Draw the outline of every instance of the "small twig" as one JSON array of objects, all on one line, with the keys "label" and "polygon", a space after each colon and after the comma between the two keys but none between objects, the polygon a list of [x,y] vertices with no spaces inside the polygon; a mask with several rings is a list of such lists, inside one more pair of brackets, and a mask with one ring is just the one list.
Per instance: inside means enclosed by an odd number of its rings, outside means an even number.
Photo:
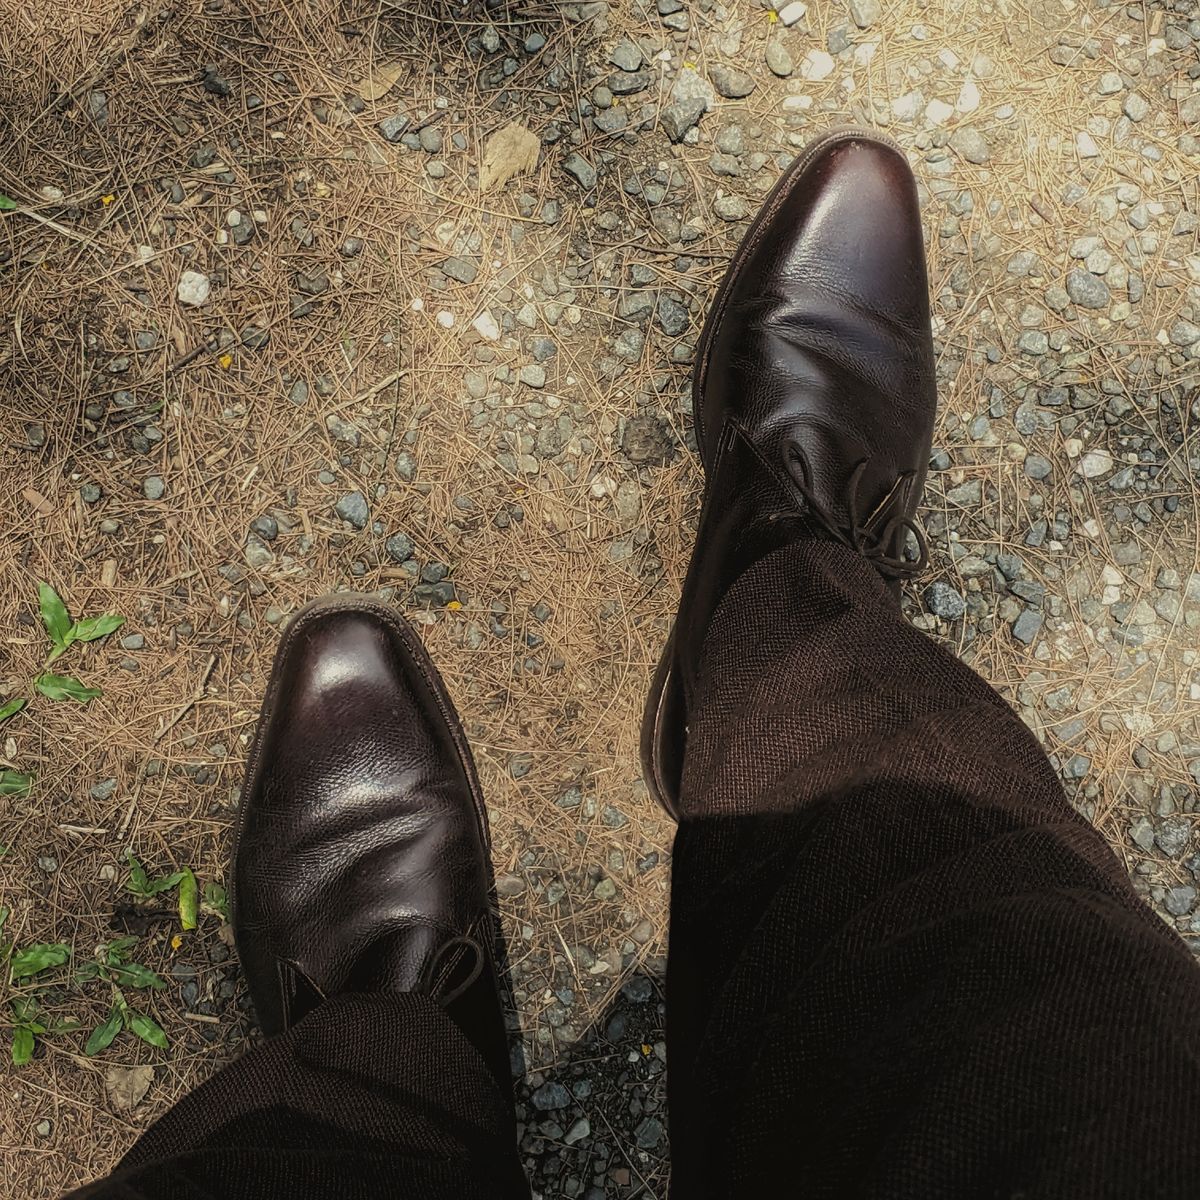
[{"label": "small twig", "polygon": [[220,1024],[220,1018],[212,1015],[190,1012],[185,1012],[181,1014],[184,1019],[207,1024]]},{"label": "small twig", "polygon": [[62,832],[74,835],[106,835],[108,832],[107,828],[69,824],[58,824],[57,829]]},{"label": "small twig", "polygon": [[50,218],[45,217],[27,208],[22,207],[14,210],[16,214],[22,215],[88,247],[94,247],[99,244],[93,239],[86,237]]},{"label": "small twig", "polygon": [[[208,682],[218,658],[215,653],[210,655],[196,692],[152,738],[156,745],[205,695]],[[146,775],[147,766],[150,760],[147,756],[139,769],[136,781],[120,826],[118,836],[124,838],[132,820]]]},{"label": "small twig", "polygon": [[153,740],[157,743],[205,696],[208,682],[217,661],[217,654],[211,654],[196,692],[190,699],[185,702],[170,720],[155,733]]}]

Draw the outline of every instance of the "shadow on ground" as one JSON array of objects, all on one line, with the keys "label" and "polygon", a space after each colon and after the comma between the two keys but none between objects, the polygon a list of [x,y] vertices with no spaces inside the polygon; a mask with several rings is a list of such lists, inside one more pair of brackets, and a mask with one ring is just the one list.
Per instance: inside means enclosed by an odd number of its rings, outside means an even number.
[{"label": "shadow on ground", "polygon": [[640,972],[626,980],[612,1005],[575,1045],[569,1057],[554,1066],[526,1074],[520,1044],[514,1041],[513,1058],[521,1156],[535,1196],[581,1198],[585,1200],[665,1197],[669,1170],[666,1101],[663,980]]}]

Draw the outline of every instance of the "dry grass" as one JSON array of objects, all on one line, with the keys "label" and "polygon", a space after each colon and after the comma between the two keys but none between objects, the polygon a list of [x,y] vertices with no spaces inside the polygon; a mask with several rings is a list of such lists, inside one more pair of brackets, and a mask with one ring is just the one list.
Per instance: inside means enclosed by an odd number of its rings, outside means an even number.
[{"label": "dry grass", "polygon": [[[80,672],[106,690],[86,711],[44,702],[5,728],[7,757],[39,777],[34,797],[3,812],[0,887],[18,940],[66,939],[86,949],[105,937],[119,887],[112,874],[127,844],[156,867],[187,863],[206,879],[223,873],[230,816],[281,614],[332,588],[387,589],[406,604],[410,581],[383,553],[383,536],[403,529],[424,561],[449,562],[464,607],[427,618],[422,631],[464,715],[492,808],[498,873],[520,873],[532,887],[506,908],[513,959],[525,981],[523,1015],[537,1062],[563,1052],[541,1015],[553,956],[573,963],[584,1017],[599,1013],[621,980],[624,960],[663,952],[670,826],[647,801],[636,763],[637,718],[686,562],[698,495],[698,465],[685,450],[664,466],[633,468],[617,449],[622,422],[638,410],[658,413],[684,435],[687,373],[650,337],[641,361],[614,382],[602,367],[632,263],[651,264],[702,313],[737,234],[710,211],[717,185],[755,196],[774,173],[735,183],[710,177],[708,143],[674,150],[651,132],[603,183],[599,206],[619,214],[622,231],[601,236],[552,145],[537,172],[483,197],[474,184],[485,137],[513,118],[545,137],[601,75],[601,49],[624,31],[660,38],[658,19],[618,4],[602,42],[552,4],[517,4],[493,20],[511,46],[540,30],[548,44],[500,86],[488,86],[466,44],[485,17],[477,7],[436,14],[433,4],[204,4],[182,10],[91,1],[81,8],[5,5],[0,28],[0,189],[25,207],[0,221],[0,582],[0,685],[15,687],[40,666],[42,639],[30,612],[37,579],[50,579],[79,611],[120,610],[148,644],[130,657],[111,641],[81,653]],[[783,96],[806,91],[813,106],[790,123],[792,141],[903,94],[941,50],[992,57],[981,118],[1010,103],[1019,111],[987,170],[956,165],[956,188],[929,195],[930,256],[948,383],[939,438],[955,467],[930,485],[933,510],[962,478],[986,482],[985,506],[960,518],[962,540],[1015,549],[1058,590],[1077,571],[1094,580],[1111,553],[1103,535],[1037,554],[1019,544],[1030,520],[1006,446],[974,442],[960,414],[982,412],[984,383],[1011,395],[1037,372],[1025,359],[988,364],[985,342],[1011,348],[1018,309],[1060,276],[1065,246],[1087,218],[1060,201],[1068,180],[1138,181],[1147,193],[1196,209],[1194,168],[1162,137],[1163,161],[1137,164],[1117,145],[1085,164],[1063,145],[1089,114],[1091,75],[1053,66],[1041,51],[1064,15],[1009,2],[1002,24],[972,5],[890,2],[880,46],[848,96],[838,74],[811,87],[768,76],[738,112],[774,146]],[[1065,685],[1086,721],[1089,803],[1115,841],[1134,796],[1130,749],[1167,728],[1189,738],[1192,631],[1181,619],[1137,652],[1103,639],[1080,617],[1068,643],[1018,648],[998,619],[964,652],[1036,719],[1042,695]],[[47,1196],[104,1170],[146,1122],[227,1057],[241,1030],[182,1019],[169,992],[156,1010],[173,1041],[169,1056],[122,1044],[110,1061],[154,1061],[158,1077],[133,1119],[109,1111],[99,1065],[64,1038],[8,1082],[0,1144],[9,1195]],[[544,395],[498,385],[501,431],[473,426],[463,372],[515,369],[529,360],[517,336],[484,348],[469,326],[482,309],[520,309],[529,280],[561,280],[571,260],[583,260]],[[620,181],[663,160],[695,182],[684,212],[702,231],[687,272]],[[1151,347],[1097,320],[1068,327],[1085,379],[1114,375],[1140,405],[1152,389],[1129,365]],[[577,434],[535,477],[507,471],[497,456],[544,423],[526,410],[556,397]],[[400,107],[466,142],[436,180],[420,155],[383,143],[373,125]],[[704,66],[737,27],[755,64],[768,29],[765,14],[746,4],[724,26],[698,10],[684,56]],[[1114,499],[1080,486],[1063,446],[1038,445],[1057,465],[1045,508],[1100,519]],[[1146,535],[1147,557],[1187,573],[1198,567],[1190,512]],[[241,553],[250,520],[275,508],[289,522],[266,569],[246,571]],[[550,909],[532,885],[562,877],[580,897],[601,868],[620,883],[618,899]],[[354,113],[341,102],[378,61],[409,65],[393,95]],[[962,254],[935,236],[949,198],[968,185],[978,196]],[[384,533],[349,531],[331,512],[341,493],[379,489],[371,511]],[[481,264],[476,281],[440,289],[430,269],[464,238]],[[1146,264],[1146,294],[1160,324],[1183,283],[1165,260]],[[213,300],[201,311],[175,302],[178,275],[191,267],[214,277]],[[1048,267],[1041,285],[1004,275],[1003,260],[1018,247],[1038,250]],[[222,240],[229,209],[267,214],[246,248]],[[1182,756],[1165,749],[1139,777],[1166,784],[1189,780]],[[630,477],[642,487],[641,517],[623,529],[611,492]],[[202,994],[220,977],[207,960],[211,929],[174,956],[198,967]],[[331,284],[297,317],[295,271],[324,269]],[[328,415],[356,425],[362,443],[343,467]],[[1192,495],[1189,439],[1164,486]],[[173,960],[165,925],[151,933],[148,961],[166,970]],[[232,81],[231,97],[212,96],[198,82],[207,62]],[[271,332],[262,350],[218,340],[251,324]],[[811,5],[812,45],[823,45],[833,6]],[[948,306],[950,273],[965,261],[972,287]],[[87,92],[106,91],[108,125],[89,119]],[[998,241],[985,264],[969,251],[974,236]],[[549,227],[535,216],[555,196],[563,219]],[[146,425],[164,434],[144,451],[130,442]],[[418,463],[412,482],[396,474],[401,449]],[[142,497],[147,475],[165,480],[163,500]],[[111,800],[91,799],[92,783],[117,778]],[[494,612],[514,634],[505,641],[486,636]],[[154,349],[135,351],[135,331],[158,330]],[[553,803],[571,785],[584,793],[577,809]],[[100,504],[83,504],[80,485],[101,484]],[[212,143],[214,162],[189,165],[200,144]],[[339,253],[347,235],[365,241],[356,258]],[[598,956],[595,969],[576,965],[576,945]],[[619,829],[602,820],[609,804],[629,818]],[[309,385],[306,403],[289,400],[295,380]],[[515,755],[531,756],[527,774],[513,778]],[[534,196],[534,218],[521,215],[520,192]],[[523,635],[537,631],[546,644],[527,653]],[[44,444],[30,446],[27,424],[44,428]]]}]

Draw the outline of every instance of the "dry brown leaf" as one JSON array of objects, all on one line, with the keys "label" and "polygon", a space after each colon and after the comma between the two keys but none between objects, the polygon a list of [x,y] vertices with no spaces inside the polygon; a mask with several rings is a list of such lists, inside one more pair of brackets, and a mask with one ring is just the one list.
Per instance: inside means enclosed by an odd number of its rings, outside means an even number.
[{"label": "dry brown leaf", "polygon": [[39,492],[31,488],[24,488],[22,494],[27,502],[31,505],[37,515],[45,517],[52,515],[54,511],[54,505]]},{"label": "dry brown leaf", "polygon": [[363,100],[373,101],[381,98],[389,92],[406,70],[406,64],[398,62],[390,62],[377,65],[370,75],[356,85],[356,90]]},{"label": "dry brown leaf", "polygon": [[534,170],[537,165],[541,144],[537,136],[524,125],[515,122],[507,125],[492,135],[485,144],[483,160],[480,173],[480,191],[486,192],[502,185],[517,174]]},{"label": "dry brown leaf", "polygon": [[114,1110],[121,1112],[132,1110],[144,1098],[154,1078],[154,1067],[147,1065],[127,1068],[121,1067],[109,1067],[105,1073],[105,1086],[109,1100]]}]

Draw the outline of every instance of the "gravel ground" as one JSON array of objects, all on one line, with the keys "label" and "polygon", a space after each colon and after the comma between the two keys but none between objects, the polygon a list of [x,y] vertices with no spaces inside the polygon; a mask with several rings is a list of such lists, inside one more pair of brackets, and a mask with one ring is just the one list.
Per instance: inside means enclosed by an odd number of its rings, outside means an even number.
[{"label": "gravel ground", "polygon": [[[11,149],[0,186],[22,206],[0,224],[0,279],[14,298],[0,336],[0,366],[11,379],[0,441],[11,560],[0,611],[13,659],[0,667],[0,694],[36,668],[33,579],[48,577],[89,612],[116,606],[130,622],[84,661],[106,692],[80,716],[44,705],[4,726],[4,758],[38,774],[38,791],[14,804],[3,885],[23,939],[97,941],[113,920],[144,933],[171,985],[158,1010],[173,1050],[123,1052],[157,1071],[144,1102],[115,1113],[98,1064],[48,1048],[18,1077],[3,1125],[6,1178],[33,1197],[103,1169],[157,1111],[241,1046],[249,1024],[234,965],[214,923],[172,952],[170,914],[127,913],[120,888],[124,846],[164,870],[187,861],[208,879],[221,873],[244,753],[279,626],[302,600],[336,586],[381,591],[417,621],[464,714],[492,809],[498,873],[529,1075],[520,1086],[523,1153],[542,1196],[663,1195],[665,1155],[661,980],[670,833],[638,778],[635,723],[684,572],[700,492],[687,382],[699,328],[730,253],[765,193],[812,135],[848,121],[884,128],[907,150],[923,190],[943,407],[926,501],[933,569],[904,599],[911,621],[949,644],[1009,696],[1044,742],[1076,805],[1110,837],[1155,908],[1190,941],[1200,937],[1194,821],[1200,768],[1195,403],[1200,343],[1200,14],[1191,0],[1162,3],[799,3],[518,5],[502,15],[467,6],[439,25],[430,6],[396,15],[254,12],[215,0],[188,17],[33,25],[0,55],[0,123]],[[537,158],[484,192],[492,137],[511,123],[532,131]]]}]

